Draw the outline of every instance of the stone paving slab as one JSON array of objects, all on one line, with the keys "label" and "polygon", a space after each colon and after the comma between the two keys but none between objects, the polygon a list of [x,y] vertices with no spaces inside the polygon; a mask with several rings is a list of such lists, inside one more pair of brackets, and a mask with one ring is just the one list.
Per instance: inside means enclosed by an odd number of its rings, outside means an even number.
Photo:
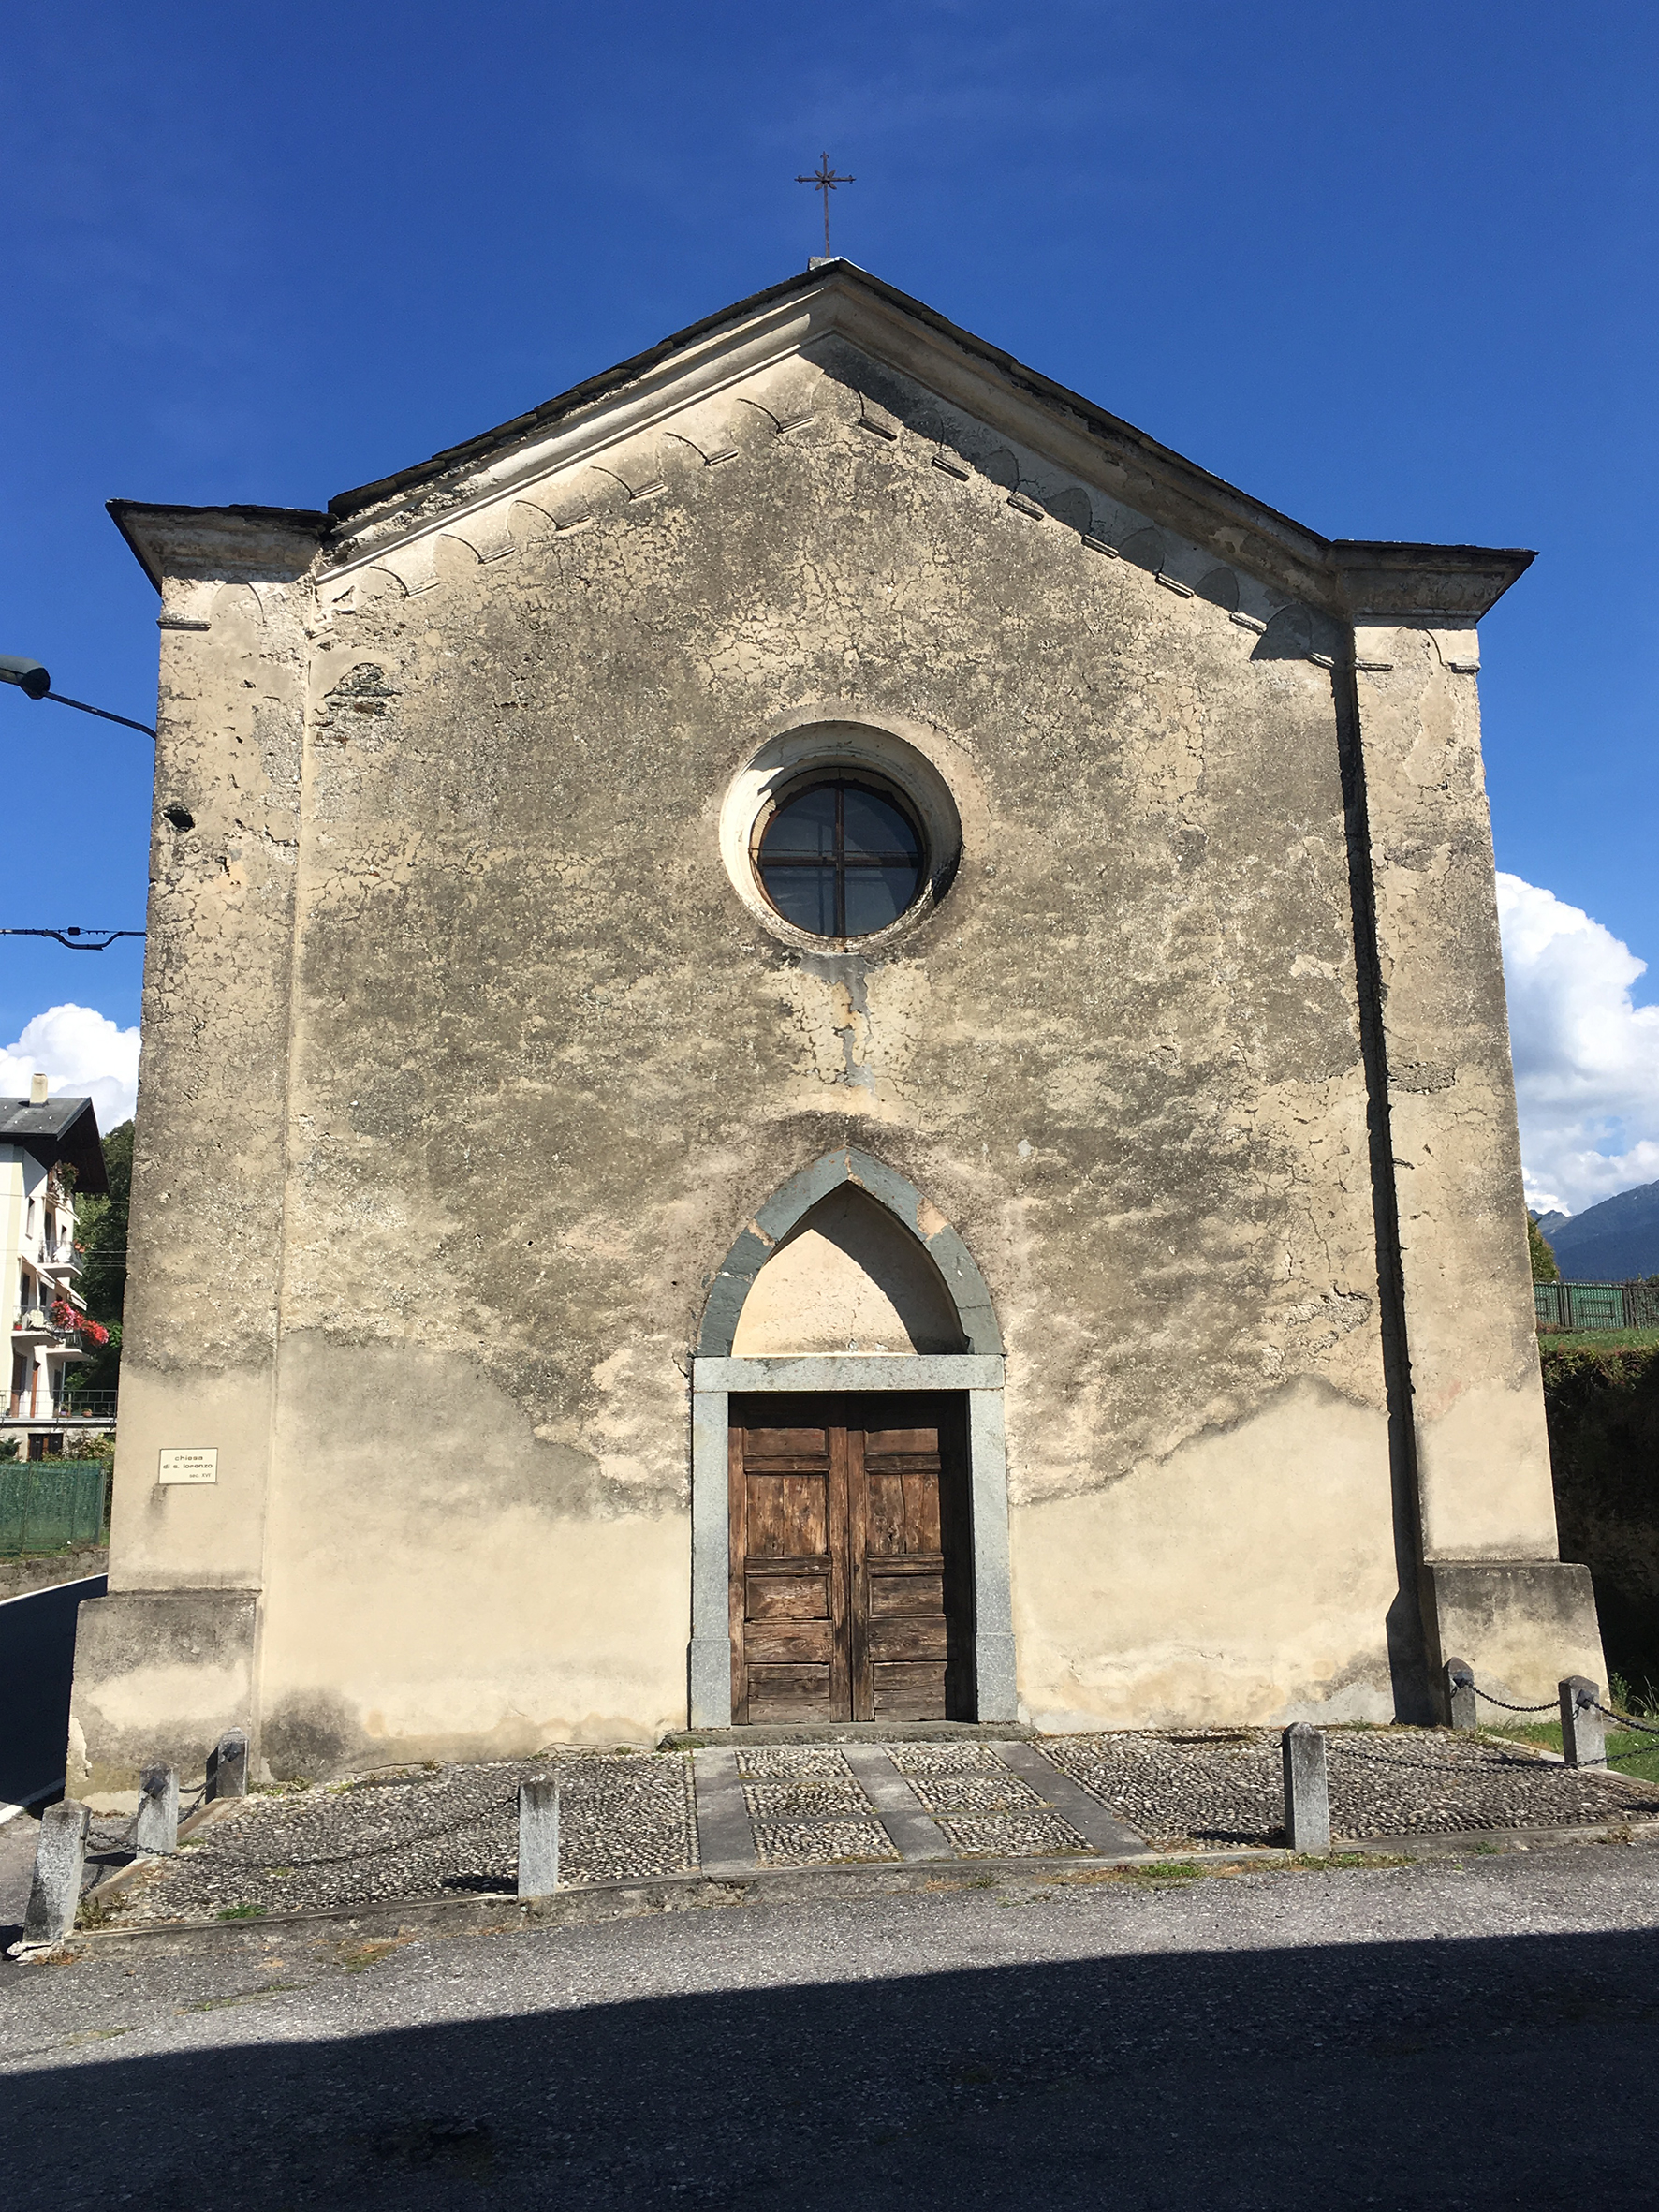
[{"label": "stone paving slab", "polygon": [[[916,1865],[964,1857],[1039,1857],[1139,1849],[1141,1842],[1052,1764],[1040,1759],[1022,1742],[947,1741],[741,1747],[734,1752],[760,1865],[796,1867],[895,1858]],[[699,1795],[724,1751],[697,1751]],[[1054,1800],[1063,1793],[1083,1819],[1071,1821]],[[1016,1760],[1024,1761],[1024,1779],[1010,1769]]]}]

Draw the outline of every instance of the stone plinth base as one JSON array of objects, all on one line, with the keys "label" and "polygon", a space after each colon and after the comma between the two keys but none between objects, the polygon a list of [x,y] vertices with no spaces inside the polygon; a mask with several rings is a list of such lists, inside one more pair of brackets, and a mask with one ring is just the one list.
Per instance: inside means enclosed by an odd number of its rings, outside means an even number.
[{"label": "stone plinth base", "polygon": [[[1607,1678],[1591,1576],[1586,1567],[1554,1560],[1435,1560],[1425,1564],[1422,1581],[1424,1621],[1431,1670],[1437,1679],[1446,1660],[1457,1657],[1470,1663],[1478,1688],[1515,1704],[1551,1705],[1551,1718],[1559,1682],[1580,1674],[1606,1687]],[[1500,1725],[1505,1717],[1500,1709],[1482,1703],[1478,1713],[1482,1725]]]},{"label": "stone plinth base", "polygon": [[125,1800],[139,1789],[140,1768],[159,1764],[174,1767],[187,1786],[202,1778],[211,1751],[227,1730],[250,1727],[257,1593],[235,1588],[116,1592],[83,1603],[79,1611],[66,1794],[97,1804],[103,1799]]}]

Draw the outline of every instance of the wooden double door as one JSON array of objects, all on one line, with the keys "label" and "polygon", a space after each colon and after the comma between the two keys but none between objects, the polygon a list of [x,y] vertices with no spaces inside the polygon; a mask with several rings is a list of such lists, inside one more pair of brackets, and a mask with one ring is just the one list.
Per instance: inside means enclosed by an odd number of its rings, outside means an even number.
[{"label": "wooden double door", "polygon": [[730,1399],[730,1585],[734,1718],[738,1722],[973,1718],[972,1581],[965,1404],[951,1394],[734,1396]]}]

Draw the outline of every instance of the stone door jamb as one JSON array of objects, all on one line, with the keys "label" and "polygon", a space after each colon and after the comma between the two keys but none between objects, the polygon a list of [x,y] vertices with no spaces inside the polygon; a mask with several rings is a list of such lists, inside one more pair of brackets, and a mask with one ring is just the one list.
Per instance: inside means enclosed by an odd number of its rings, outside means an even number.
[{"label": "stone door jamb", "polygon": [[979,1721],[1014,1721],[1017,1714],[1009,1571],[1006,1465],[1003,1405],[1004,1360],[998,1355],[804,1355],[758,1358],[697,1358],[692,1375],[692,1637],[690,1648],[690,1725],[695,1729],[731,1726],[731,1649],[729,1617],[729,1397],[732,1393],[847,1393],[946,1391],[964,1393],[967,1401],[975,1627],[973,1636],[976,1716]]},{"label": "stone door jamb", "polygon": [[[945,1391],[964,1393],[967,1400],[974,1592],[974,1666],[976,1718],[981,1721],[1010,1722],[1018,1718],[1010,1585],[1003,1344],[986,1286],[959,1235],[907,1180],[874,1156],[850,1148],[824,1156],[780,1189],[744,1228],[712,1282],[692,1371],[692,1634],[689,1656],[689,1718],[693,1729],[731,1725],[729,1565],[728,1398],[731,1394]],[[927,1250],[956,1308],[966,1350],[951,1354],[731,1356],[738,1320],[753,1280],[779,1243],[814,1204],[842,1184],[855,1185],[890,1211]]]}]

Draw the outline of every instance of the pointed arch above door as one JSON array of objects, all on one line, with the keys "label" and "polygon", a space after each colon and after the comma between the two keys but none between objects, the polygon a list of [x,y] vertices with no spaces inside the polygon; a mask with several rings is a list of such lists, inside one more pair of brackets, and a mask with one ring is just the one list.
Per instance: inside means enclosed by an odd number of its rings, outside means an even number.
[{"label": "pointed arch above door", "polygon": [[711,1285],[697,1346],[698,1358],[730,1358],[741,1311],[759,1271],[814,1207],[844,1185],[853,1185],[892,1215],[917,1240],[936,1270],[957,1314],[965,1352],[984,1357],[1000,1357],[1005,1347],[984,1279],[958,1232],[903,1174],[863,1151],[847,1147],[826,1155],[790,1180],[763,1205],[735,1241]]},{"label": "pointed arch above door", "polygon": [[[692,1635],[689,1652],[689,1719],[695,1728],[726,1728],[733,1714],[731,1396],[752,1403],[757,1394],[777,1394],[781,1418],[788,1400],[827,1394],[952,1394],[965,1417],[972,1590],[972,1708],[980,1722],[1014,1721],[1019,1712],[1010,1589],[1003,1340],[984,1279],[956,1231],[903,1175],[871,1155],[849,1147],[828,1154],[785,1184],[742,1230],[712,1281],[692,1370]],[[882,1207],[911,1239],[936,1287],[941,1315],[954,1314],[959,1349],[883,1355],[878,1351],[745,1353],[734,1349],[741,1317],[760,1273],[828,1199],[850,1187]],[[842,1257],[881,1276],[881,1251],[852,1237],[843,1239]],[[905,1302],[902,1267],[888,1276],[898,1320]]]}]

